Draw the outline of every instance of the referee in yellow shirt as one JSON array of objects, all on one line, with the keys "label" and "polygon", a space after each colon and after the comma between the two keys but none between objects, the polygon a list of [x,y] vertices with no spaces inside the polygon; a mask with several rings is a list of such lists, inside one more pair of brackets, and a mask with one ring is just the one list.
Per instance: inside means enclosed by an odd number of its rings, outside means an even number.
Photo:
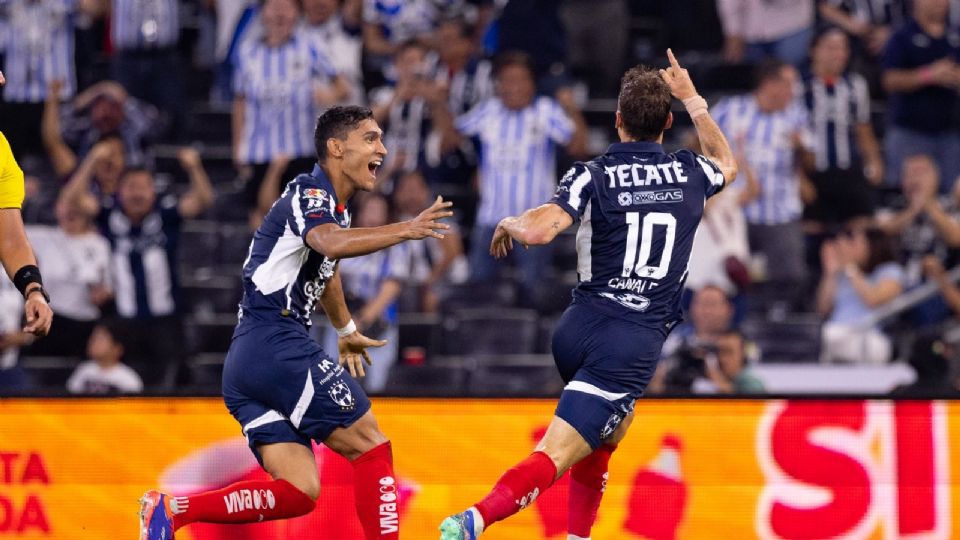
[{"label": "referee in yellow shirt", "polygon": [[[42,337],[48,333],[52,322],[53,313],[49,305],[49,296],[43,287],[40,272],[34,255],[26,236],[20,210],[24,197],[24,175],[15,160],[8,142],[0,131],[0,262],[6,270],[9,276],[25,299],[24,309],[27,323],[23,331]],[[6,82],[1,71],[0,72],[0,87]]]}]

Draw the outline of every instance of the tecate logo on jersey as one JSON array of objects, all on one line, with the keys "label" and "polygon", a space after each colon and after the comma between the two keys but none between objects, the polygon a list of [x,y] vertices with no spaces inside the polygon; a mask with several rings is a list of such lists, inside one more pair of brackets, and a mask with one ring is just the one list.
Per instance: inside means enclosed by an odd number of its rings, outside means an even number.
[{"label": "tecate logo on jersey", "polygon": [[633,310],[642,312],[648,309],[651,303],[649,299],[643,296],[631,294],[619,294],[605,293],[600,293],[601,296],[611,299],[623,306]]},{"label": "tecate logo on jersey", "polygon": [[678,203],[683,201],[683,193],[681,189],[672,189],[670,190],[663,190],[647,192],[623,192],[618,195],[618,201],[621,206],[627,206],[658,203]]}]

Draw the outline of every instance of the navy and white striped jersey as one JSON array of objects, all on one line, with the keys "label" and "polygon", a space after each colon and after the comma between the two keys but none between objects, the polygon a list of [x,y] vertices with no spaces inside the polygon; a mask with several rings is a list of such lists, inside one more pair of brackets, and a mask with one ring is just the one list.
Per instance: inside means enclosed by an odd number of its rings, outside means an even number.
[{"label": "navy and white striped jersey", "polygon": [[476,222],[482,226],[494,226],[504,217],[517,215],[549,198],[555,187],[556,169],[556,145],[569,143],[573,135],[575,125],[557,102],[550,98],[541,96],[523,110],[510,110],[497,98],[489,98],[455,120],[456,130],[464,135],[478,137],[481,146],[480,177],[480,205]]},{"label": "navy and white striped jersey", "polygon": [[310,326],[310,317],[329,279],[333,277],[337,262],[310,248],[306,242],[307,235],[314,227],[332,222],[343,228],[350,227],[350,213],[339,205],[332,184],[319,166],[315,166],[311,174],[301,174],[288,183],[282,195],[275,203],[254,235],[243,269],[244,294],[240,307],[240,324],[258,323],[281,324],[296,322],[306,326]]},{"label": "navy and white striped jersey", "polygon": [[856,20],[874,25],[896,28],[905,22],[908,16],[908,9],[907,2],[903,0],[827,0],[827,3],[846,12]]},{"label": "navy and white striped jersey", "polygon": [[475,106],[493,95],[493,89],[492,62],[479,58],[472,58],[463,69],[454,73],[444,64],[438,62],[434,68],[435,72],[434,78],[437,83],[448,88],[448,106],[454,115],[460,115],[466,113]]},{"label": "navy and white striped jersey", "polygon": [[68,99],[74,96],[76,84],[74,61],[74,29],[77,0],[46,0],[34,1],[0,0],[0,18],[5,18],[10,30],[0,35],[5,42],[0,49],[6,51],[4,70],[7,81],[3,94],[5,101],[23,103],[39,103],[44,101],[49,83],[58,79],[65,82],[60,99]]},{"label": "navy and white striped jersey", "polygon": [[724,186],[724,177],[713,161],[686,150],[667,155],[660,144],[650,142],[614,143],[604,155],[585,163],[575,163],[562,179],[552,200],[580,223],[577,238],[579,284],[574,291],[574,303],[587,303],[612,316],[626,319],[649,327],[668,329],[681,319],[680,302],[695,234],[701,218],[706,199],[719,192]]},{"label": "navy and white striped jersey", "polygon": [[761,194],[757,200],[747,205],[744,210],[748,223],[769,225],[788,223],[800,218],[802,207],[793,140],[796,135],[807,149],[813,150],[813,138],[809,128],[809,118],[805,107],[796,100],[783,110],[770,113],[760,110],[754,94],[745,94],[724,99],[712,108],[712,116],[729,141],[735,144],[743,144],[747,161],[754,171],[761,188]]},{"label": "navy and white striped jersey", "polygon": [[314,101],[313,92],[317,84],[325,77],[330,80],[336,77],[336,71],[324,55],[318,50],[314,41],[306,37],[301,30],[297,30],[289,41],[278,47],[269,47],[262,38],[249,39],[242,44],[237,59],[234,88],[237,95],[245,99],[244,125],[240,141],[239,155],[242,163],[269,163],[277,154],[286,154],[295,157],[308,157],[315,153],[313,136],[319,111]]},{"label": "navy and white striped jersey", "polygon": [[[360,257],[343,260],[340,264],[341,277],[345,294],[361,301],[365,304],[374,299],[379,293],[384,283],[391,279],[403,283],[410,278],[410,266],[412,255],[409,243],[400,243],[385,249]],[[382,319],[391,324],[398,323],[398,302],[395,300],[386,307]]]},{"label": "navy and white striped jersey", "polygon": [[818,77],[810,75],[804,78],[804,102],[809,112],[815,146],[816,170],[821,171],[829,169],[858,170],[862,167],[862,159],[857,142],[856,130],[859,125],[870,122],[870,101],[868,87],[866,81],[861,75],[854,73],[847,73],[830,84]]},{"label": "navy and white striped jersey", "polygon": [[436,2],[432,0],[364,0],[363,13],[364,23],[377,25],[381,27],[387,40],[394,44],[398,44],[432,32],[435,24],[441,14],[441,2]]},{"label": "navy and white striped jersey", "polygon": [[113,8],[111,20],[113,46],[119,50],[135,50],[169,48],[177,44],[180,30],[178,0],[113,0]]},{"label": "navy and white striped jersey", "polygon": [[111,245],[116,308],[119,315],[125,318],[148,318],[172,315],[176,312],[179,287],[175,266],[177,259],[177,249],[182,219],[174,198],[165,198],[138,224],[133,224],[118,206],[104,207],[97,218],[99,228]]}]

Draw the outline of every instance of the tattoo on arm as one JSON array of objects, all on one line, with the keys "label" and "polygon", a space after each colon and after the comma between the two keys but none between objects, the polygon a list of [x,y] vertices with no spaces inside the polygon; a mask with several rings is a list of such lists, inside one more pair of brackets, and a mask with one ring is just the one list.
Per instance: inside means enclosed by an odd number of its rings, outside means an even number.
[{"label": "tattoo on arm", "polygon": [[552,225],[552,228],[555,229],[559,229],[560,227],[560,222],[558,221],[554,221]]}]

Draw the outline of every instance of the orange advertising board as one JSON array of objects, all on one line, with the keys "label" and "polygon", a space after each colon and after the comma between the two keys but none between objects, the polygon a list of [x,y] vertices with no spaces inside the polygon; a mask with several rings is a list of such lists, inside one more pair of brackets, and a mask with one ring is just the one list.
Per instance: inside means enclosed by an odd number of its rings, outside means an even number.
[{"label": "orange advertising board", "polygon": [[[960,538],[960,438],[960,403],[918,401],[640,400],[632,430],[611,461],[610,478],[593,539],[609,539],[937,539]],[[231,417],[218,399],[120,399],[112,400],[0,400],[0,539],[135,539],[137,499],[146,489],[159,486],[181,495],[224,486],[239,480],[263,477]],[[400,491],[402,539],[436,539],[439,521],[482,497],[503,471],[528,454],[552,414],[554,402],[544,400],[443,400],[375,399],[374,409],[382,429],[392,439]],[[191,525],[176,536],[184,540],[243,540],[247,539],[350,540],[362,538],[353,507],[350,465],[345,460],[318,446],[322,493],[316,513],[288,522],[238,526]],[[563,478],[520,515],[491,527],[484,540],[565,539],[567,479]]]}]

